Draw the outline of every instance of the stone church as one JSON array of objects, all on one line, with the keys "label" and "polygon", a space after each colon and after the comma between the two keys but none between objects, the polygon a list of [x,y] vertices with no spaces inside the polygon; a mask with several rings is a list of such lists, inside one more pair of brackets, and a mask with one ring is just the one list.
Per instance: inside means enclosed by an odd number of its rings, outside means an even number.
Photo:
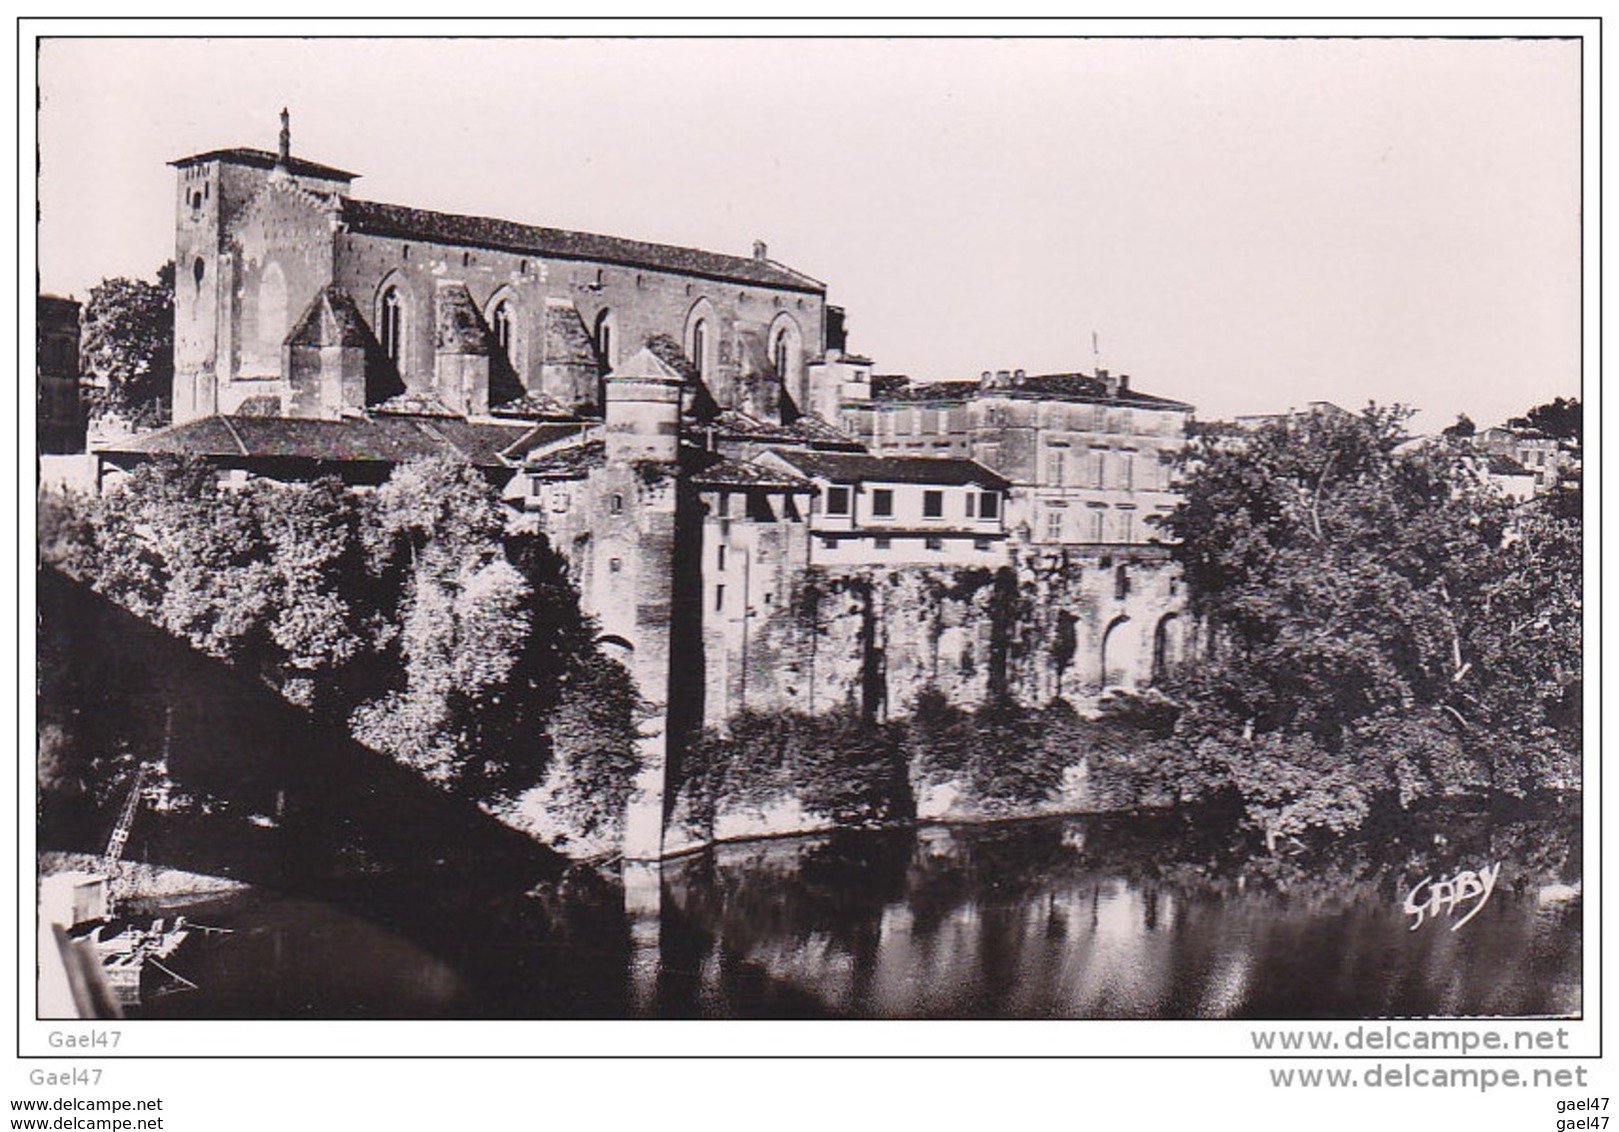
[{"label": "stone church", "polygon": [[808,362],[843,347],[841,311],[827,305],[825,284],[770,259],[763,241],[744,257],[374,202],[351,195],[357,174],[294,156],[285,112],[278,153],[239,147],[176,159],[175,424],[217,414],[336,419],[382,405],[462,416],[556,417],[600,415],[603,376],[649,338],[677,343],[719,405],[774,423],[796,416],[810,401]]}]

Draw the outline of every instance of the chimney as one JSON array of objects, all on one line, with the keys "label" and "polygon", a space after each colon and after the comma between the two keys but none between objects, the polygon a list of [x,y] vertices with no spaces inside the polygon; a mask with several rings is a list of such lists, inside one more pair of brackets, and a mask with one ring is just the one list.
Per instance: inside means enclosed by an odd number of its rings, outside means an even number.
[{"label": "chimney", "polygon": [[979,385],[981,389],[987,389],[992,386],[993,376],[991,371],[986,370],[981,373]]},{"label": "chimney", "polygon": [[1120,374],[1117,380],[1119,392],[1128,392],[1130,388],[1130,375],[1126,374]]},{"label": "chimney", "polygon": [[996,388],[1009,388],[1011,376],[1010,371],[1001,370],[996,372],[994,383]]},{"label": "chimney", "polygon": [[1015,370],[1013,374],[1013,384],[1018,387],[1022,387],[1026,381],[1026,371],[1020,368]]},{"label": "chimney", "polygon": [[290,159],[290,113],[284,106],[280,113],[281,127],[279,137],[278,167],[285,169]]},{"label": "chimney", "polygon": [[761,239],[756,239],[753,243],[753,259],[759,261],[764,261],[768,259],[768,251],[766,242]]},{"label": "chimney", "polygon": [[1110,398],[1116,398],[1119,391],[1119,382],[1118,378],[1110,374],[1106,368],[1097,367],[1096,376],[1103,384],[1106,394]]}]

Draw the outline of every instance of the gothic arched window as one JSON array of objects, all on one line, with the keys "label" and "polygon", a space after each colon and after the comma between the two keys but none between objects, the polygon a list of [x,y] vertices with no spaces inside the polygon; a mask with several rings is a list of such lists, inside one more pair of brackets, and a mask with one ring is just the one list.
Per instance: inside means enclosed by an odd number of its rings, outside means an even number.
[{"label": "gothic arched window", "polygon": [[707,355],[708,343],[708,322],[706,318],[699,318],[692,326],[689,356],[698,369],[699,377],[706,379],[708,375]]},{"label": "gothic arched window", "polygon": [[778,379],[784,382],[797,381],[802,360],[801,336],[797,324],[790,315],[783,313],[777,317],[769,335],[769,357]]},{"label": "gothic arched window", "polygon": [[397,366],[401,360],[403,337],[404,309],[403,298],[397,286],[390,286],[383,294],[380,305],[379,330],[379,340],[386,356]]},{"label": "gothic arched window", "polygon": [[616,348],[615,321],[610,310],[604,308],[597,317],[595,327],[595,347],[602,366],[610,372],[617,364]]},{"label": "gothic arched window", "polygon": [[503,298],[496,303],[490,314],[490,326],[499,348],[510,359],[512,353],[513,337],[513,320],[510,300]]}]

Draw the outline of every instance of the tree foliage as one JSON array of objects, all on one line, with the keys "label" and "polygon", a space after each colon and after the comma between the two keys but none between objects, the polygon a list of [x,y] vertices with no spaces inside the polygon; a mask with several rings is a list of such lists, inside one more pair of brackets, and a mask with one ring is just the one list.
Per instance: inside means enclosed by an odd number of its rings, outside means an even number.
[{"label": "tree foliage", "polygon": [[1557,397],[1553,401],[1532,407],[1525,416],[1528,425],[1550,436],[1578,441],[1583,437],[1583,411],[1580,399]]},{"label": "tree foliage", "polygon": [[[475,470],[444,460],[404,466],[375,492],[357,493],[334,480],[222,488],[215,469],[200,462],[154,461],[97,497],[50,495],[41,500],[41,557],[212,656],[251,671],[291,701],[330,721],[347,722],[357,739],[411,766],[445,788],[495,806],[543,779],[553,750],[546,726],[556,713],[575,713],[560,747],[581,784],[580,806],[596,805],[613,821],[633,775],[633,728],[627,675],[599,656],[562,562],[537,535],[509,535],[499,500]],[[52,754],[51,779],[67,783],[76,771]],[[72,746],[52,739],[52,753]]]},{"label": "tree foliage", "polygon": [[1216,654],[1185,676],[1182,692],[1196,704],[1179,726],[1168,763],[1197,777],[1203,790],[1237,788],[1272,839],[1312,828],[1339,830],[1358,824],[1375,797],[1388,794],[1401,800],[1482,787],[1516,792],[1575,783],[1580,679],[1580,533],[1578,524],[1532,508],[1516,510],[1480,480],[1459,447],[1405,444],[1403,410],[1373,407],[1355,417],[1312,416],[1269,425],[1239,443],[1205,439],[1187,449],[1185,500],[1166,521],[1189,584],[1193,610],[1215,630]]},{"label": "tree foliage", "polygon": [[119,277],[105,280],[91,288],[83,313],[81,366],[94,383],[89,409],[92,419],[116,418],[135,428],[152,428],[168,423],[171,417],[174,334],[174,265],[171,260],[159,269],[155,281]]},{"label": "tree foliage", "polygon": [[1442,430],[1443,435],[1459,439],[1473,437],[1476,432],[1476,425],[1466,413],[1460,413],[1454,423]]}]

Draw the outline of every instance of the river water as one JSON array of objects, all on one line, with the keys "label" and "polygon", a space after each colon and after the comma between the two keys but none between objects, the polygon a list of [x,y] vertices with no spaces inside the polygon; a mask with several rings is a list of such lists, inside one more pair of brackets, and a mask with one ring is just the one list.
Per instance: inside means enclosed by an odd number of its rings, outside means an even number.
[{"label": "river water", "polygon": [[[260,890],[168,909],[232,931],[175,957],[198,990],[151,998],[140,1012],[149,1017],[452,1017],[1339,1018],[1578,1015],[1581,1008],[1582,905],[1577,831],[1567,822],[1492,819],[1482,813],[1370,831],[1323,854],[1256,855],[1248,842],[1183,814],[1148,814],[849,832],[722,846],[665,864],[626,909],[622,889],[591,877],[539,894],[513,892],[475,926],[441,922],[428,907],[358,901],[338,904]],[[1497,868],[1488,897],[1428,906],[1421,923],[1404,907],[1414,886],[1424,904],[1439,880]]]}]

